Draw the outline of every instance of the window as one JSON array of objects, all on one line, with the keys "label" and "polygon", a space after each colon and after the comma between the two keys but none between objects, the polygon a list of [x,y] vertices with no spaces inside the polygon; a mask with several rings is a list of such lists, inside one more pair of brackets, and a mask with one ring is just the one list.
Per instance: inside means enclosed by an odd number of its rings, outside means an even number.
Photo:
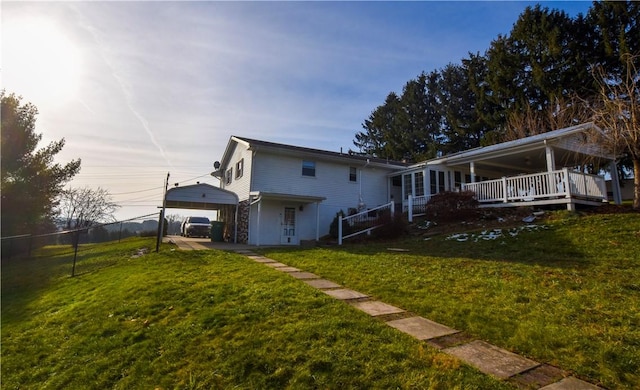
[{"label": "window", "polygon": [[461,189],[462,187],[462,176],[460,171],[455,171],[454,174],[454,184],[457,189]]},{"label": "window", "polygon": [[236,163],[236,173],[235,178],[237,179],[242,177],[243,175],[243,173],[244,159],[242,159]]},{"label": "window", "polygon": [[357,182],[357,168],[355,167],[350,167],[349,170],[349,181],[352,182]]},{"label": "window", "polygon": [[424,177],[423,172],[416,172],[415,175],[414,179],[415,183],[415,196],[424,196],[425,192],[424,181]]},{"label": "window", "polygon": [[306,161],[306,160],[302,162],[302,175],[305,176],[315,177],[316,175],[316,169],[315,162],[313,161]]},{"label": "window", "polygon": [[445,173],[442,171],[438,171],[438,192],[444,192],[445,190]]},{"label": "window", "polygon": [[430,173],[430,194],[433,195],[437,193],[437,184],[436,175],[437,175],[436,171],[431,170]]},{"label": "window", "polygon": [[405,199],[409,198],[407,197],[412,194],[412,185],[411,174],[406,174],[404,175],[403,175],[404,195],[403,193],[404,199]]},{"label": "window", "polygon": [[225,184],[227,185],[231,184],[232,180],[233,169],[231,168],[230,168],[226,171],[225,178]]}]

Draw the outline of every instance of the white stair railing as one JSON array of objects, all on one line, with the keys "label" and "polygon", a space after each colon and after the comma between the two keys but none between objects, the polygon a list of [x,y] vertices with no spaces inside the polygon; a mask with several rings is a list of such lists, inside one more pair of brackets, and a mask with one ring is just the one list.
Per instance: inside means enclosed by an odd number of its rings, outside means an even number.
[{"label": "white stair railing", "polygon": [[[394,203],[390,201],[390,203],[355,214],[345,217],[339,214],[338,221],[338,244],[342,245],[344,239],[346,239],[365,233],[370,234],[371,231],[381,226],[379,217],[388,211],[393,218],[394,212]],[[350,232],[343,236],[343,224],[349,227]]]}]

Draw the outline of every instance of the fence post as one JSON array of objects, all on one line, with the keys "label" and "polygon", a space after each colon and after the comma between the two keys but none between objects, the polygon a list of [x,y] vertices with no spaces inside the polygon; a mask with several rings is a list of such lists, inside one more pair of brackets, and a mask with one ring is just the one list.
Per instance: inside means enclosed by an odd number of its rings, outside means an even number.
[{"label": "fence post", "polygon": [[78,229],[76,232],[74,232],[72,240],[74,248],[74,254],[72,270],[71,277],[75,277],[75,272],[77,256],[78,248],[79,244],[80,232]]},{"label": "fence post", "polygon": [[338,213],[338,245],[342,245],[342,235],[343,231],[342,224],[342,213]]},{"label": "fence post", "polygon": [[395,205],[393,201],[390,202],[390,206],[391,216],[393,217],[395,214]]}]

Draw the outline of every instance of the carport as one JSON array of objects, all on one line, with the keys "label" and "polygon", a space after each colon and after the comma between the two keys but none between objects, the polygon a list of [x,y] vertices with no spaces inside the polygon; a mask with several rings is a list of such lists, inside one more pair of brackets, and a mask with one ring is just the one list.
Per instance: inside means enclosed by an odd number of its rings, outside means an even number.
[{"label": "carport", "polygon": [[165,199],[165,208],[172,208],[190,209],[201,210],[213,210],[218,211],[218,219],[221,212],[227,211],[226,215],[233,215],[233,219],[234,243],[237,243],[238,198],[235,193],[207,184],[199,184],[171,188],[166,192]]}]

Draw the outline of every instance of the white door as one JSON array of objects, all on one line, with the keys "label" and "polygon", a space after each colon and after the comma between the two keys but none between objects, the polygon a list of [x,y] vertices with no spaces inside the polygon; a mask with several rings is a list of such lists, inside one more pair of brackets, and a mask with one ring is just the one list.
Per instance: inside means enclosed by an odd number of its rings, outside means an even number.
[{"label": "white door", "polygon": [[295,207],[284,207],[284,213],[281,219],[281,244],[297,244],[296,239],[296,222]]}]

